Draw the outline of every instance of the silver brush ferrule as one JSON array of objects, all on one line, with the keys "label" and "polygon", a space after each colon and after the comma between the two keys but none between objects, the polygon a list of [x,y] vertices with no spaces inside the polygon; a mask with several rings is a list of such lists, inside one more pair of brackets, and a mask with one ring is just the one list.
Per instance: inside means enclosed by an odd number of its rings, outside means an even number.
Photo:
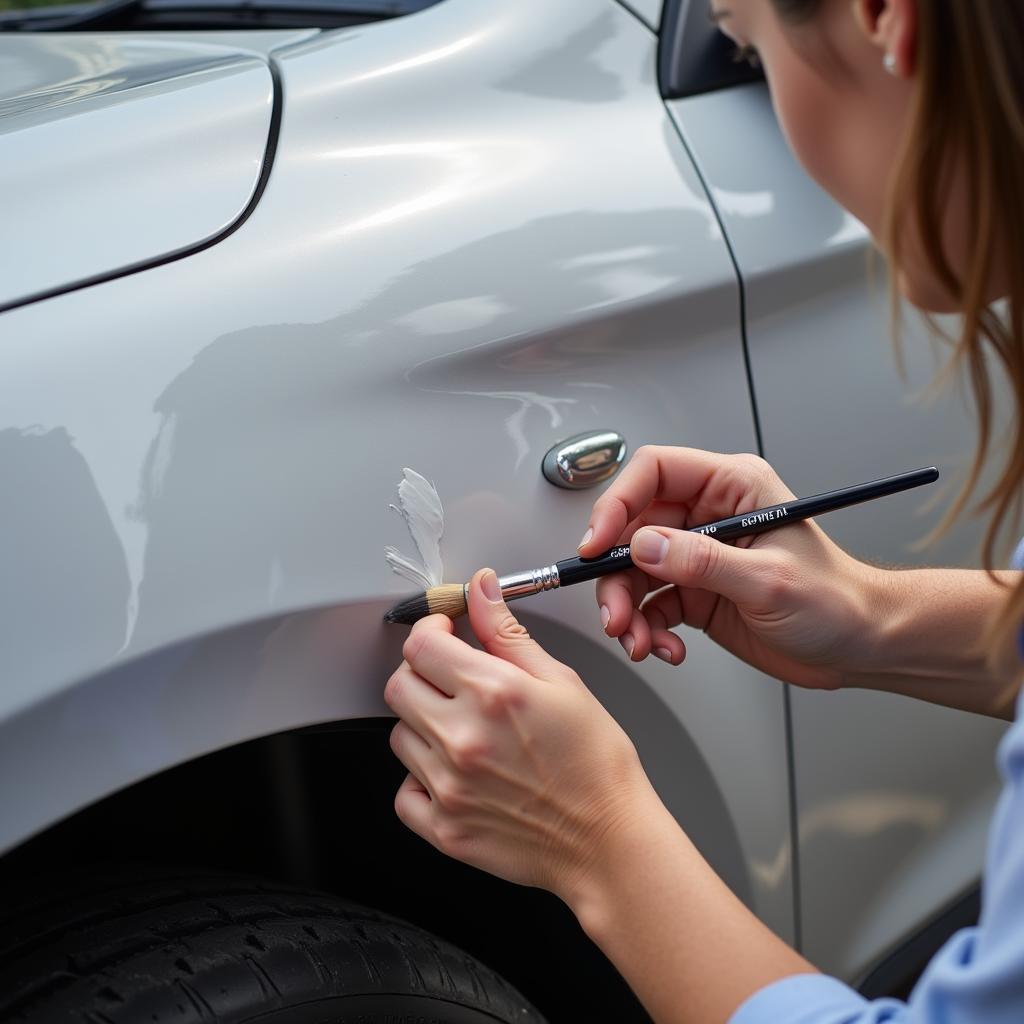
[{"label": "silver brush ferrule", "polygon": [[541,568],[499,577],[499,584],[503,598],[507,601],[541,592],[558,588],[561,582],[556,564]]}]

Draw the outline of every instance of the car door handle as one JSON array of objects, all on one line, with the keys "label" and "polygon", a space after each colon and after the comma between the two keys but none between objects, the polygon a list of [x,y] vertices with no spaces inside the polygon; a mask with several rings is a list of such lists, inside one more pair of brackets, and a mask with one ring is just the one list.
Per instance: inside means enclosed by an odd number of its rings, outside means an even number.
[{"label": "car door handle", "polygon": [[546,479],[556,486],[568,489],[581,489],[591,487],[613,476],[621,466],[625,458],[627,448],[625,439],[618,432],[604,430],[578,434],[563,441],[551,448],[544,457],[541,470]]}]

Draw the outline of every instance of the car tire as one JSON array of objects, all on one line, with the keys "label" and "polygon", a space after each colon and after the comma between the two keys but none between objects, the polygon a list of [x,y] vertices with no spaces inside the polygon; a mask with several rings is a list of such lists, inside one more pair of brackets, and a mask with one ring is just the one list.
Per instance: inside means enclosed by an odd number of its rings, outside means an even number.
[{"label": "car tire", "polygon": [[544,1024],[544,1019],[506,980],[455,946],[396,917],[318,892],[214,873],[181,873],[168,877],[98,882],[61,894],[48,891],[0,928],[0,1021],[27,1024],[236,1024],[257,1020],[264,1024]]}]

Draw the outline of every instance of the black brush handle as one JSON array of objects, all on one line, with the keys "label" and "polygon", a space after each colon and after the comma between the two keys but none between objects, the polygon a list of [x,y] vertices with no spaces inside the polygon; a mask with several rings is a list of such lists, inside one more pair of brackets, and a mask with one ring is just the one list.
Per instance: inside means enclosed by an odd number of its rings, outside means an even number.
[{"label": "black brush handle", "polygon": [[937,467],[928,467],[909,472],[807,497],[801,498],[726,518],[712,523],[690,528],[689,532],[708,534],[719,540],[728,540],[762,533],[795,522],[933,482],[939,478]]},{"label": "black brush handle", "polygon": [[576,556],[559,561],[555,563],[559,576],[560,586],[566,586],[590,580],[632,567],[633,563],[630,554],[630,548],[628,544],[610,549],[597,557],[587,558]]},{"label": "black brush handle", "polygon": [[[937,467],[927,467],[913,471],[803,498],[795,499],[691,528],[688,532],[702,533],[723,541],[761,533],[816,516],[933,482],[939,478]],[[629,544],[617,546],[593,558],[573,557],[556,562],[561,587],[590,580],[633,567]]]}]

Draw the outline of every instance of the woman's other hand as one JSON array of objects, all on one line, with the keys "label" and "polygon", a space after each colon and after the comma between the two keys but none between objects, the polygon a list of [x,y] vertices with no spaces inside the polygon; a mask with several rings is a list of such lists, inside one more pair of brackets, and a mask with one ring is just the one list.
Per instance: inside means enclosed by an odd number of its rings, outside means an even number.
[{"label": "woman's other hand", "polygon": [[401,720],[391,732],[391,748],[410,772],[396,795],[395,808],[401,821],[444,853],[513,882],[546,888],[572,905],[600,856],[601,836],[639,815],[648,819],[664,811],[645,775],[632,742],[573,671],[547,654],[517,621],[502,600],[494,572],[482,569],[471,579],[468,595],[469,619],[484,650],[478,650],[453,635],[451,619],[435,614],[416,623],[404,645],[404,660],[385,686],[385,700]]},{"label": "woman's other hand", "polygon": [[768,674],[803,686],[832,689],[841,685],[844,675],[865,663],[873,622],[885,592],[884,573],[852,558],[835,545],[815,523],[806,521],[727,544],[686,529],[795,498],[768,463],[754,455],[724,455],[686,448],[646,447],[639,449],[619,477],[595,503],[581,555],[595,555],[615,545],[630,543],[635,569],[598,580],[597,597],[606,634],[618,638],[634,662],[653,654],[676,665],[685,657],[685,644],[670,628],[682,624],[704,631],[723,647]]}]

